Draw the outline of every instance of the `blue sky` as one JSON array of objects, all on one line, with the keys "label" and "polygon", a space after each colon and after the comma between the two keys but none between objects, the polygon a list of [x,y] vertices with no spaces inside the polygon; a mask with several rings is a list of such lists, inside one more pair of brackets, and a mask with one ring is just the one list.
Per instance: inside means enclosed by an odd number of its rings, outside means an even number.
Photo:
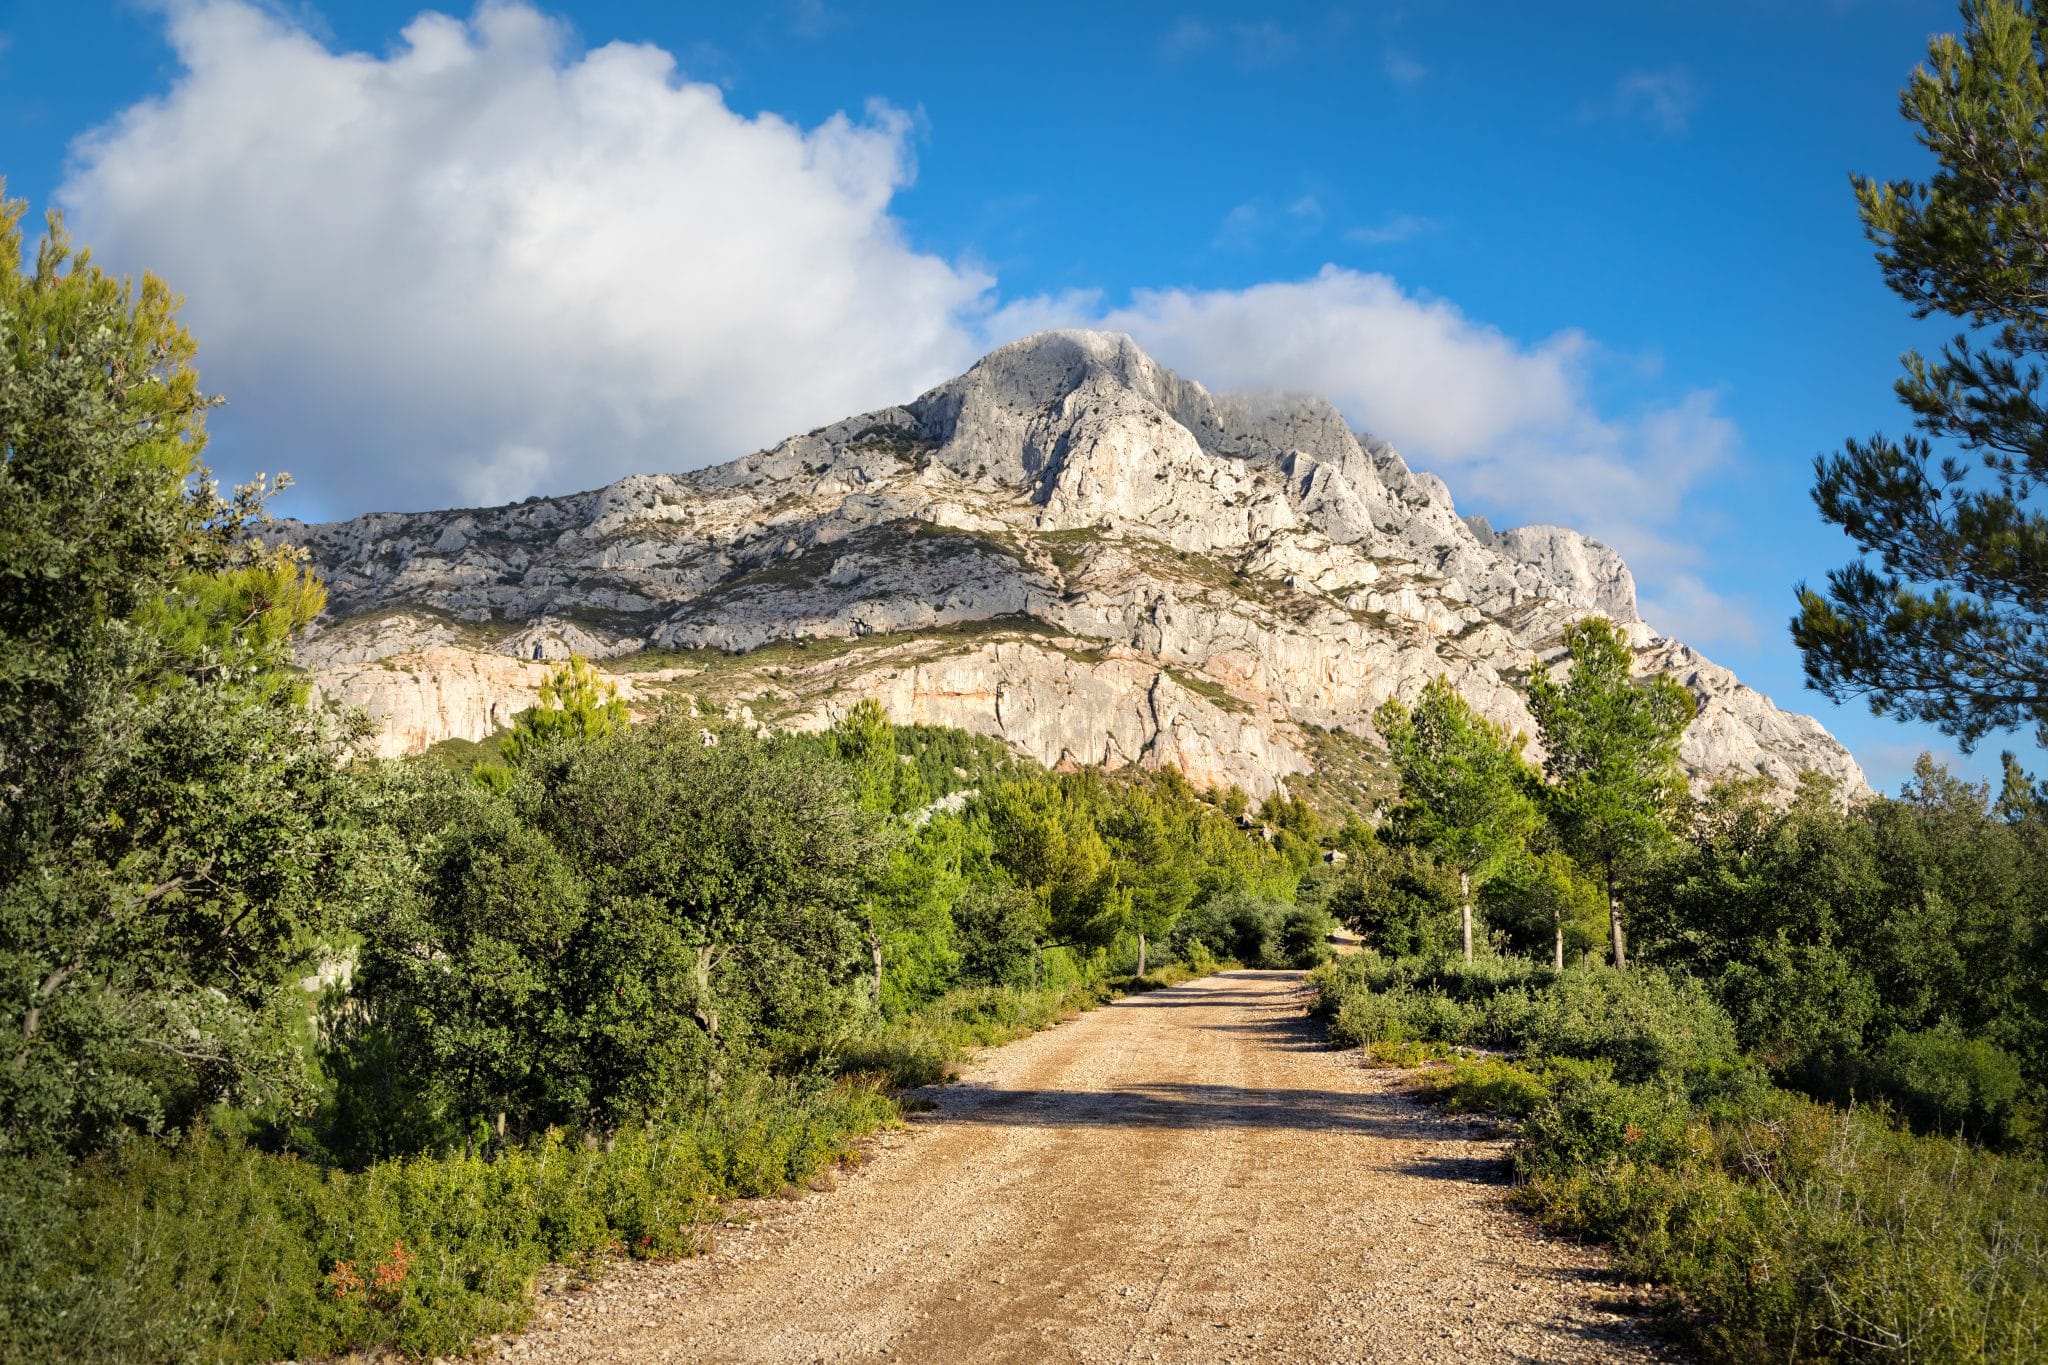
[{"label": "blue sky", "polygon": [[1849,552],[1807,499],[1812,456],[1899,420],[1889,391],[1900,351],[1940,339],[1884,290],[1852,210],[1847,173],[1913,174],[1924,165],[1895,103],[1930,34],[1957,26],[1952,5],[1902,0],[1695,3],[1007,6],[809,2],[715,7],[594,1],[423,13],[418,3],[0,3],[0,167],[11,195],[63,206],[110,265],[158,269],[187,294],[207,381],[227,393],[212,456],[226,477],[288,467],[300,481],[279,510],[306,517],[473,502],[594,485],[631,468],[694,468],[854,410],[900,400],[1019,332],[1048,322],[1122,326],[1174,366],[1218,388],[1259,384],[1321,389],[1500,525],[1561,520],[1612,540],[1631,557],[1651,616],[1776,698],[1820,715],[1889,790],[1932,736],[1806,694],[1785,628],[1794,581],[1819,578]]}]

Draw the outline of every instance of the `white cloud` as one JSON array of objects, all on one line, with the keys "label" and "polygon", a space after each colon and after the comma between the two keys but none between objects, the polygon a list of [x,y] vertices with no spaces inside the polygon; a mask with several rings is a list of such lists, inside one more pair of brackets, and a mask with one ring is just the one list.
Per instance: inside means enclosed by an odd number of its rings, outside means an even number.
[{"label": "white cloud", "polygon": [[1404,212],[1392,212],[1373,223],[1351,227],[1342,234],[1346,240],[1364,246],[1392,245],[1408,241],[1432,229],[1436,224],[1426,217]]},{"label": "white cloud", "polygon": [[1707,390],[1615,417],[1598,411],[1588,390],[1598,347],[1570,329],[1532,346],[1470,318],[1449,302],[1409,293],[1389,277],[1327,266],[1310,279],[1231,290],[1140,290],[1123,306],[1105,307],[1099,293],[1080,292],[1010,305],[992,320],[999,341],[1052,325],[1085,325],[1128,331],[1160,361],[1215,388],[1308,390],[1328,396],[1356,425],[1388,440],[1415,465],[1442,474],[1455,494],[1514,523],[1550,522],[1571,526],[1614,545],[1631,561],[1662,629],[1694,629],[1698,639],[1745,640],[1750,631],[1740,610],[1715,596],[1694,571],[1699,559],[1681,518],[1688,493],[1734,457],[1738,436]]},{"label": "white cloud", "polygon": [[1245,201],[1234,206],[1224,217],[1212,242],[1219,250],[1252,251],[1270,242],[1299,243],[1319,233],[1325,222],[1325,211],[1315,194],[1304,194],[1283,205],[1261,198]]},{"label": "white cloud", "polygon": [[1264,68],[1282,64],[1298,54],[1301,44],[1294,33],[1271,21],[1226,24],[1218,28],[1191,16],[1180,16],[1162,37],[1159,49],[1161,57],[1168,62],[1177,62],[1203,55],[1214,49],[1224,48],[1244,68]]},{"label": "white cloud", "polygon": [[1318,230],[1324,221],[1324,212],[1318,199],[1313,195],[1302,195],[1287,205],[1286,212],[1290,218],[1306,227],[1309,231]]},{"label": "white cloud", "polygon": [[1667,135],[1685,132],[1698,99],[1691,75],[1680,66],[1657,70],[1632,70],[1618,80],[1612,99],[1606,108],[1589,111],[1590,116],[1605,114],[1618,117],[1642,119]]},{"label": "white cloud", "polygon": [[80,142],[61,197],[78,232],[113,266],[155,269],[186,294],[206,381],[232,400],[220,420],[255,467],[288,467],[329,512],[482,500],[596,485],[632,470],[691,468],[920,389],[970,361],[990,280],[973,268],[912,250],[888,206],[913,173],[908,117],[884,105],[808,128],[731,111],[716,86],[679,80],[667,52],[623,43],[576,54],[562,28],[521,4],[485,4],[469,22],[422,13],[387,56],[336,53],[268,10],[240,0],[195,0],[169,9],[168,33],[183,69],[164,98],[143,102]]},{"label": "white cloud", "polygon": [[1429,74],[1428,68],[1407,54],[1390,50],[1383,59],[1383,70],[1389,80],[1399,86],[1412,87],[1426,79]]},{"label": "white cloud", "polygon": [[[1639,610],[1643,618],[1664,632],[1697,645],[1709,641],[1722,641],[1755,650],[1761,642],[1757,613],[1749,606],[1717,594],[1695,573],[1663,567],[1639,592]],[[1781,612],[1769,616],[1773,626]]]},{"label": "white cloud", "polygon": [[1238,250],[1247,249],[1255,245],[1265,225],[1266,215],[1257,201],[1246,201],[1236,205],[1225,215],[1218,228],[1213,244],[1221,248]]},{"label": "white cloud", "polygon": [[[1736,444],[1710,392],[1618,414],[1595,407],[1588,380],[1599,350],[1574,330],[1526,343],[1382,276],[1328,267],[1315,277],[1233,290],[1143,289],[1118,307],[1091,291],[1016,301],[992,314],[994,282],[975,267],[913,250],[889,208],[913,174],[909,118],[886,105],[810,127],[733,112],[716,86],[679,79],[668,53],[627,43],[576,53],[563,30],[523,4],[487,3],[469,22],[422,14],[385,56],[338,53],[251,0],[185,0],[166,19],[182,69],[166,96],[139,104],[79,143],[62,198],[80,235],[116,268],[157,270],[188,295],[206,381],[232,399],[220,421],[243,468],[289,468],[306,488],[292,510],[322,514],[495,501],[598,484],[628,472],[699,467],[839,417],[901,400],[962,369],[984,348],[1047,325],[1080,324],[1128,330],[1167,364],[1214,387],[1316,389],[1500,521],[1562,521],[1609,541],[1632,559],[1650,601],[1727,639],[1735,615],[1699,582],[1680,503]],[[1269,230],[1314,231],[1324,208],[1309,196],[1250,205]],[[1412,227],[1398,214],[1376,229],[1391,237]]]},{"label": "white cloud", "polygon": [[1215,35],[1207,24],[1191,16],[1180,16],[1162,39],[1160,47],[1161,55],[1168,62],[1179,61],[1194,56],[1208,47],[1214,40]]}]

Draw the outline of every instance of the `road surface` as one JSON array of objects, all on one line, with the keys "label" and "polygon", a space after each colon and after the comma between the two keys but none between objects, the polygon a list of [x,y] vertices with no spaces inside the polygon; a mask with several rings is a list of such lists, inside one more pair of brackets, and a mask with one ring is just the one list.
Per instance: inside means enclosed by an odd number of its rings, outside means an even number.
[{"label": "road surface", "polygon": [[746,1224],[718,1229],[712,1251],[689,1261],[617,1267],[596,1287],[547,1295],[528,1332],[497,1347],[506,1360],[732,1362],[1672,1360],[1640,1315],[1640,1296],[1616,1285],[1594,1251],[1544,1236],[1507,1207],[1503,1147],[1483,1122],[1446,1117],[1403,1095],[1398,1076],[1326,1048],[1299,973],[1240,971],[1126,999],[982,1056],[959,1083],[922,1092],[936,1106],[876,1141],[830,1192],[748,1206]]}]

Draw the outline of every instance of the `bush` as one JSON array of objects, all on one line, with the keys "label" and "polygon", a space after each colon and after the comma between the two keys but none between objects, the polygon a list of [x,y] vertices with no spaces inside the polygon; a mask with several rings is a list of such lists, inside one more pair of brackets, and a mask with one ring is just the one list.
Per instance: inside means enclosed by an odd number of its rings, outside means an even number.
[{"label": "bush", "polygon": [[388,1346],[418,1357],[461,1352],[478,1336],[517,1328],[526,1315],[535,1278],[546,1265],[620,1254],[641,1257],[690,1253],[719,1199],[773,1194],[850,1152],[852,1138],[893,1122],[895,1108],[874,1086],[753,1076],[730,1083],[688,1123],[622,1128],[604,1141],[568,1139],[557,1129],[485,1156],[427,1156],[383,1162],[354,1175],[263,1152],[209,1129],[194,1129],[175,1142],[139,1141],[74,1168],[19,1159],[0,1167],[0,1359],[268,1360]]},{"label": "bush", "polygon": [[1740,1056],[1732,1021],[1702,986],[1688,978],[1676,978],[1654,971],[1613,972],[1599,968],[1565,972],[1533,998],[1533,1007],[1517,1020],[1514,1036],[1503,1041],[1541,1055],[1607,1059],[1619,1080],[1640,1082],[1659,1076],[1690,1077],[1736,1064]]},{"label": "bush", "polygon": [[1668,1085],[1625,1084],[1616,1080],[1608,1066],[1600,1065],[1553,1073],[1542,1098],[1533,1104],[1522,1124],[1523,1140],[1515,1150],[1516,1172],[1525,1179],[1546,1174],[1563,1174],[1620,1160],[1653,1162],[1680,1149],[1692,1110],[1684,1094]]},{"label": "bush", "polygon": [[2018,1060],[1992,1044],[1947,1030],[1894,1033],[1860,1071],[1869,1093],[1889,1099],[1904,1117],[1920,1129],[1962,1135],[1999,1144],[2015,1144],[2036,1136],[2031,1117],[2022,1104],[2024,1085]]},{"label": "bush", "polygon": [[1216,958],[1234,960],[1252,968],[1283,965],[1280,937],[1282,920],[1289,908],[1282,902],[1235,891],[1210,897],[1188,911],[1175,926],[1169,942],[1176,956],[1186,959],[1198,944]]},{"label": "bush", "polygon": [[[1696,982],[1652,972],[1545,972],[1509,964],[1452,964],[1361,955],[1321,967],[1311,976],[1335,1041],[1365,1044],[1375,1056],[1425,1060],[1431,1044],[1486,1040],[1524,1052],[1525,1060],[1461,1058],[1426,1075],[1425,1086],[1449,1106],[1519,1118],[1513,1158],[1523,1201],[1552,1228],[1612,1242],[1620,1271],[1673,1287],[1710,1355],[1724,1359],[1895,1356],[1935,1360],[2040,1359],[2048,1346],[2048,1170],[2039,1162],[1902,1131],[1871,1110],[1838,1111],[1773,1086],[1763,1068],[1737,1051],[1733,1023]],[[1896,1036],[1872,1063],[1892,1092],[1960,1127],[2024,1112],[2026,1098],[2014,1060],[1987,1045],[1942,1033]]]},{"label": "bush", "polygon": [[1346,1045],[1404,1039],[1509,1050],[1539,1056],[1605,1059],[1622,1080],[1639,1081],[1663,1074],[1691,1078],[1729,1069],[1741,1061],[1731,1021],[1706,991],[1695,982],[1650,971],[1619,973],[1597,968],[1559,972],[1525,963],[1484,959],[1472,965],[1412,958],[1389,960],[1360,953],[1312,973],[1321,1012],[1331,1020],[1333,1041]]},{"label": "bush", "polygon": [[1522,1197],[1550,1226],[1613,1241],[1621,1273],[1666,1283],[1679,1292],[1710,1355],[1724,1359],[1892,1356],[1932,1360],[2031,1360],[2048,1351],[2048,1319],[2038,1308],[2048,1287],[2048,1172],[2038,1163],[1901,1132],[1870,1112],[1842,1112],[1774,1090],[1748,1116],[1678,1125],[1667,1090],[1606,1084],[1584,1084],[1549,1113],[1540,1105],[1523,1131],[1516,1161],[1529,1180]]},{"label": "bush", "polygon": [[1550,1096],[1551,1089],[1547,1073],[1494,1057],[1473,1058],[1459,1057],[1448,1066],[1424,1075],[1425,1089],[1453,1112],[1483,1112],[1515,1117],[1527,1114]]},{"label": "bush", "polygon": [[1212,960],[1233,960],[1250,969],[1312,968],[1332,958],[1328,938],[1337,922],[1323,910],[1230,891],[1210,898],[1188,912],[1176,926],[1169,942],[1175,956],[1188,961],[1197,950],[1206,952]]},{"label": "bush", "polygon": [[1297,906],[1287,909],[1281,918],[1278,933],[1279,955],[1285,966],[1298,969],[1312,968],[1332,959],[1334,954],[1328,938],[1336,927],[1335,920],[1324,911],[1308,907]]}]

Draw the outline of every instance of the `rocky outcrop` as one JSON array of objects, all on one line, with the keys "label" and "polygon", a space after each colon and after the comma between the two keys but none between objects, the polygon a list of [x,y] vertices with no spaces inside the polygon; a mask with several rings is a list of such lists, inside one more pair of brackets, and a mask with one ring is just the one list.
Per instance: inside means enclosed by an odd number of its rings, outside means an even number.
[{"label": "rocky outcrop", "polygon": [[1563,527],[1494,528],[1458,514],[1445,484],[1349,428],[1331,405],[1309,396],[1220,397],[1161,368],[1124,336],[1057,331],[1008,346],[912,403],[840,421],[730,464],[685,475],[638,475],[586,494],[462,512],[375,515],[340,524],[280,528],[309,549],[331,587],[330,617],[300,651],[326,695],[370,708],[392,753],[449,737],[479,738],[530,701],[544,662],[574,652],[608,662],[644,702],[669,690],[777,725],[821,725],[872,695],[897,718],[957,725],[1001,738],[1044,763],[1175,764],[1196,780],[1266,792],[1309,769],[1322,730],[1372,737],[1371,711],[1446,672],[1485,714],[1533,734],[1521,687],[1538,659],[1556,655],[1565,625],[1596,612],[1627,626],[1643,665],[1678,673],[1701,702],[1684,754],[1697,777],[1758,773],[1784,783],[1811,768],[1860,790],[1856,763],[1814,720],[1789,714],[1639,618],[1633,578],[1613,550]]}]

